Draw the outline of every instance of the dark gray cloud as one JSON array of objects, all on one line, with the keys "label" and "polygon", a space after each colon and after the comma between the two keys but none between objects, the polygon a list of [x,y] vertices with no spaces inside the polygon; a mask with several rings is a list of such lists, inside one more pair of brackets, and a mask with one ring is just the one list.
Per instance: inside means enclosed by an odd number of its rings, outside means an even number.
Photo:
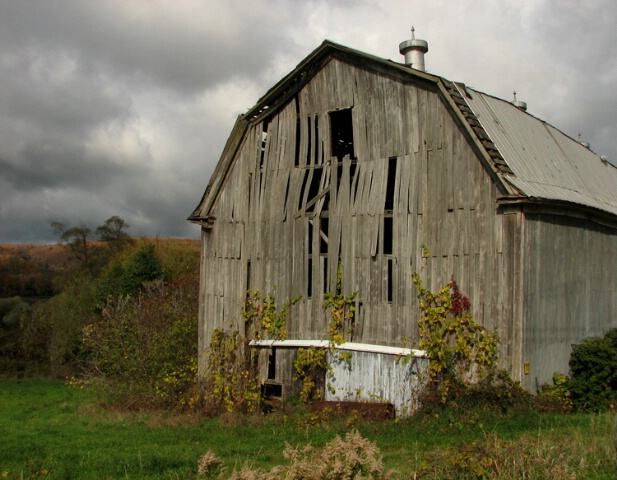
[{"label": "dark gray cloud", "polygon": [[199,229],[185,221],[200,199],[237,115],[243,112],[326,38],[383,57],[399,61],[398,45],[415,25],[417,37],[429,40],[428,70],[509,100],[515,89],[533,113],[573,136],[580,134],[598,152],[617,160],[614,133],[617,129],[617,52],[616,7],[611,0],[576,2],[569,0],[506,1],[438,0],[417,4],[404,0],[360,1],[210,0],[151,0],[88,2],[78,0],[0,1],[0,242],[54,242],[49,223],[55,219],[70,224],[84,222],[93,227],[118,214],[131,224],[131,234],[198,238]]}]

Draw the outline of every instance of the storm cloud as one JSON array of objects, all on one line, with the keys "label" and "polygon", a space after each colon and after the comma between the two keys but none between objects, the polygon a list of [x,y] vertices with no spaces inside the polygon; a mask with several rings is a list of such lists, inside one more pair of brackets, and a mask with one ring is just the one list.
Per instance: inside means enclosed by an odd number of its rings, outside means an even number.
[{"label": "storm cloud", "polygon": [[0,243],[55,242],[49,223],[56,220],[68,224],[86,223],[94,228],[112,215],[122,216],[131,226],[131,235],[198,238],[199,228],[185,221],[200,199],[235,120],[325,39],[399,62],[398,44],[409,37],[412,24],[418,37],[430,42],[426,62],[428,71],[506,99],[517,98],[528,103],[529,111],[573,137],[589,142],[593,150],[616,163],[617,149],[614,139],[617,128],[617,5],[611,0],[464,1],[411,2],[407,0],[357,1],[310,0],[301,2],[276,0],[183,1],[124,1],[86,2],[78,0],[0,1]]}]

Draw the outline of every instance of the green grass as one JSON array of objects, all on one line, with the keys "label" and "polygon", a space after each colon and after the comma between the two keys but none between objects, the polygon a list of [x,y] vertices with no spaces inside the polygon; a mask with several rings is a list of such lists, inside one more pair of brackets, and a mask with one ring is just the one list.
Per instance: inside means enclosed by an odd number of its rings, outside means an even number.
[{"label": "green grass", "polygon": [[[453,458],[455,453],[475,444],[494,453],[495,461],[505,464],[521,452],[526,452],[530,470],[540,463],[553,470],[552,461],[574,465],[578,478],[615,478],[615,414],[565,416],[528,413],[504,417],[492,414],[451,417],[446,413],[430,418],[424,417],[400,422],[366,423],[349,420],[331,421],[316,419],[307,414],[295,414],[285,417],[281,414],[265,417],[232,417],[220,419],[198,419],[193,416],[147,413],[123,413],[102,409],[88,392],[68,387],[59,381],[30,379],[14,380],[0,379],[0,476],[11,478],[97,479],[112,478],[196,478],[198,459],[210,449],[231,469],[240,467],[247,461],[251,466],[267,469],[284,462],[282,451],[286,441],[295,446],[309,443],[320,448],[335,437],[357,427],[364,437],[376,442],[382,453],[386,468],[401,472],[400,478],[407,478],[426,461],[436,463]],[[452,478],[451,472],[444,470],[426,474],[423,478]],[[556,478],[538,472],[536,478]],[[454,462],[451,468],[461,467]]]}]

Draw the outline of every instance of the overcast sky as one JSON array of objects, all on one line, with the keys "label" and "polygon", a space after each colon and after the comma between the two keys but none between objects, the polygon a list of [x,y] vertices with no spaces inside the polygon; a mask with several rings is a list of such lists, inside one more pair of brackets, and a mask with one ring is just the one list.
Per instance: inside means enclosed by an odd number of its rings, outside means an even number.
[{"label": "overcast sky", "polygon": [[418,37],[429,42],[426,70],[510,101],[514,89],[519,100],[527,101],[529,111],[573,137],[588,141],[595,152],[617,162],[617,6],[616,0],[460,0],[456,1],[378,0],[374,1],[330,0],[223,0],[219,1],[141,0],[0,0],[0,243],[47,243],[55,240],[49,225],[52,220],[95,227],[114,214],[123,217],[131,226],[128,232],[135,236],[198,238],[200,228],[185,221],[200,200],[237,115],[246,112],[264,93],[326,39],[385,58],[402,61],[397,44],[409,38],[412,24]]}]

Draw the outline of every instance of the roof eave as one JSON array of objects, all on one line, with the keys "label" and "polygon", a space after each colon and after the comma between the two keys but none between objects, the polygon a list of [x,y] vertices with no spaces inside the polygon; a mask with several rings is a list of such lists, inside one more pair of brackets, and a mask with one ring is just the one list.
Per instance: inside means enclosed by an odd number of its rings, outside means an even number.
[{"label": "roof eave", "polygon": [[526,213],[547,214],[565,216],[588,220],[598,224],[612,228],[617,228],[617,215],[611,213],[601,209],[568,201],[520,195],[513,195],[509,196],[504,196],[497,199],[498,207],[502,208],[515,207]]}]

